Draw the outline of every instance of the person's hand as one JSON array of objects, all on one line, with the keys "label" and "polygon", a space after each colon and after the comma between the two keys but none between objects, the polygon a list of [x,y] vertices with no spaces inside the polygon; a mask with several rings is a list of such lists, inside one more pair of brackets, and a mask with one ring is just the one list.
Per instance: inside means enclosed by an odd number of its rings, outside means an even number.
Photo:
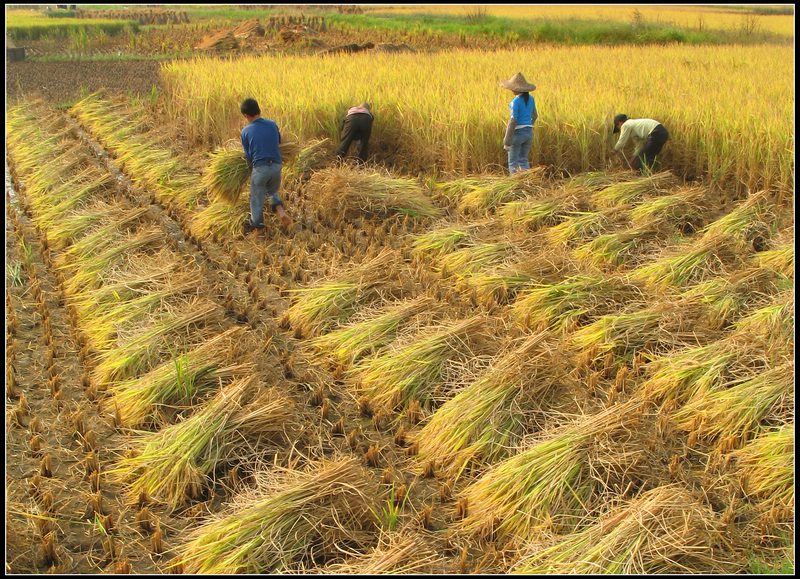
[{"label": "person's hand", "polygon": [[504,150],[509,151],[511,147],[510,145],[505,145],[503,146]]}]

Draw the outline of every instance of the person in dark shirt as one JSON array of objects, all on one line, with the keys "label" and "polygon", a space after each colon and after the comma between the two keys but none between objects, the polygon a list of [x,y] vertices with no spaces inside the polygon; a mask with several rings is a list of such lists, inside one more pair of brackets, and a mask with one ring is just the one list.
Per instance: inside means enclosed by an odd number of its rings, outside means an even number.
[{"label": "person in dark shirt", "polygon": [[268,193],[272,212],[277,214],[284,228],[291,226],[291,219],[284,209],[282,201],[278,193],[281,179],[282,160],[279,147],[281,138],[277,124],[272,120],[262,118],[260,107],[254,98],[246,98],[239,106],[248,123],[241,132],[241,141],[248,164],[252,168],[250,192],[250,221],[244,225],[245,233],[255,230],[264,229],[263,211]]},{"label": "person in dark shirt", "polygon": [[359,141],[357,154],[361,162],[365,162],[367,158],[369,140],[374,117],[371,111],[369,103],[364,102],[349,109],[343,121],[341,128],[341,139],[340,144],[336,152],[337,157],[342,158],[346,157],[353,141]]}]

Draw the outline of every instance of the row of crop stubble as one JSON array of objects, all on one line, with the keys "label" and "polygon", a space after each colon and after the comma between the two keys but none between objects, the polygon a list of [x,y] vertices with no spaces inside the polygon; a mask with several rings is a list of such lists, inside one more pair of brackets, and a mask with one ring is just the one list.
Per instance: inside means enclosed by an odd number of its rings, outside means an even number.
[{"label": "row of crop stubble", "polygon": [[190,138],[216,144],[236,134],[242,123],[239,101],[249,95],[258,99],[266,116],[301,137],[338,137],[338,121],[349,106],[367,99],[376,113],[373,150],[383,149],[393,163],[465,172],[499,168],[505,160],[501,142],[511,94],[497,83],[520,70],[538,87],[535,96],[539,113],[531,158],[535,164],[550,164],[573,171],[606,167],[612,156],[611,118],[618,112],[658,119],[672,134],[663,154],[663,167],[688,176],[709,175],[715,182],[740,188],[793,187],[792,77],[794,72],[790,47],[694,47],[662,46],[645,49],[629,47],[602,48],[592,47],[545,48],[493,52],[453,51],[427,55],[399,54],[328,56],[258,56],[232,60],[202,59],[164,64],[162,71],[171,114],[184,119]]}]

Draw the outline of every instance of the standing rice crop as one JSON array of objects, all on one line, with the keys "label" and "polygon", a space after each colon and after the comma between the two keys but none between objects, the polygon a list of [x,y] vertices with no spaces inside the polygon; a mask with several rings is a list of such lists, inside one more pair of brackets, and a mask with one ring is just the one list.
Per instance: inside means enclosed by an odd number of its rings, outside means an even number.
[{"label": "standing rice crop", "polygon": [[[552,432],[530,446],[491,468],[461,492],[460,496],[467,501],[468,515],[454,525],[456,532],[471,535],[490,532],[497,540],[511,539],[526,541],[532,540],[549,526],[572,528],[586,513],[592,503],[592,497],[603,490],[603,484],[590,476],[589,471],[594,460],[593,441],[618,435],[630,437],[630,429],[641,423],[645,406],[641,401],[632,400],[623,404],[614,405],[595,415],[585,417]],[[624,470],[636,457],[626,454],[625,444],[620,440],[607,446],[606,454],[612,449],[621,454],[617,460]]]},{"label": "standing rice crop", "polygon": [[208,485],[216,468],[231,462],[245,461],[263,452],[266,444],[276,445],[284,441],[285,429],[295,417],[291,401],[284,396],[269,391],[258,393],[257,376],[251,375],[228,385],[187,419],[156,432],[139,435],[132,440],[133,455],[122,458],[109,475],[121,481],[129,481],[127,496],[134,501],[142,493],[167,503],[170,507],[175,508],[198,496]]},{"label": "standing rice crop", "polygon": [[795,481],[794,460],[794,437],[795,433],[794,422],[764,432],[731,454],[736,460],[743,488],[749,499],[759,501],[761,510],[766,511],[776,507],[791,519],[794,508]]},{"label": "standing rice crop", "polygon": [[413,399],[423,401],[436,395],[435,387],[443,371],[445,363],[456,356],[468,354],[470,341],[478,334],[485,324],[484,318],[476,316],[465,320],[461,320],[443,327],[430,328],[415,336],[413,340],[404,345],[391,347],[373,357],[366,359],[352,369],[353,380],[358,390],[370,399],[375,408],[380,408],[388,413],[399,407],[404,407]]},{"label": "standing rice crop", "polygon": [[190,533],[186,541],[178,547],[174,565],[181,565],[187,573],[217,574],[286,572],[294,567],[307,567],[325,557],[340,556],[341,550],[360,548],[371,543],[377,526],[373,512],[376,507],[369,474],[354,457],[315,463],[304,471],[288,471],[272,477],[260,477],[258,486],[235,497],[224,513],[215,516]]},{"label": "standing rice crop", "polygon": [[691,494],[677,485],[656,487],[626,504],[613,509],[596,522],[573,534],[554,538],[550,545],[543,548],[539,545],[512,568],[512,574],[614,574],[618,575],[662,573],[704,573],[728,570],[719,559],[715,548],[720,538],[720,524],[714,513]]},{"label": "standing rice crop", "polygon": [[419,446],[418,461],[422,464],[430,460],[434,461],[448,478],[458,478],[467,467],[476,468],[492,464],[508,454],[530,427],[529,414],[543,407],[546,396],[557,384],[559,376],[553,355],[554,344],[548,341],[546,333],[539,333],[526,338],[522,343],[506,352],[478,378],[443,404],[414,437]]}]

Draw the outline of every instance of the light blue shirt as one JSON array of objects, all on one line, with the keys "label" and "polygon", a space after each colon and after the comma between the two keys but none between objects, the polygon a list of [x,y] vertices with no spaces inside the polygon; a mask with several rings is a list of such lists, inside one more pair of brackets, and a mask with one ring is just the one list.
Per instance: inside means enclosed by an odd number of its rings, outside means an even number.
[{"label": "light blue shirt", "polygon": [[528,103],[526,104],[522,96],[517,94],[510,104],[511,117],[516,121],[516,128],[531,127],[538,117],[535,102],[533,95],[529,95]]}]

